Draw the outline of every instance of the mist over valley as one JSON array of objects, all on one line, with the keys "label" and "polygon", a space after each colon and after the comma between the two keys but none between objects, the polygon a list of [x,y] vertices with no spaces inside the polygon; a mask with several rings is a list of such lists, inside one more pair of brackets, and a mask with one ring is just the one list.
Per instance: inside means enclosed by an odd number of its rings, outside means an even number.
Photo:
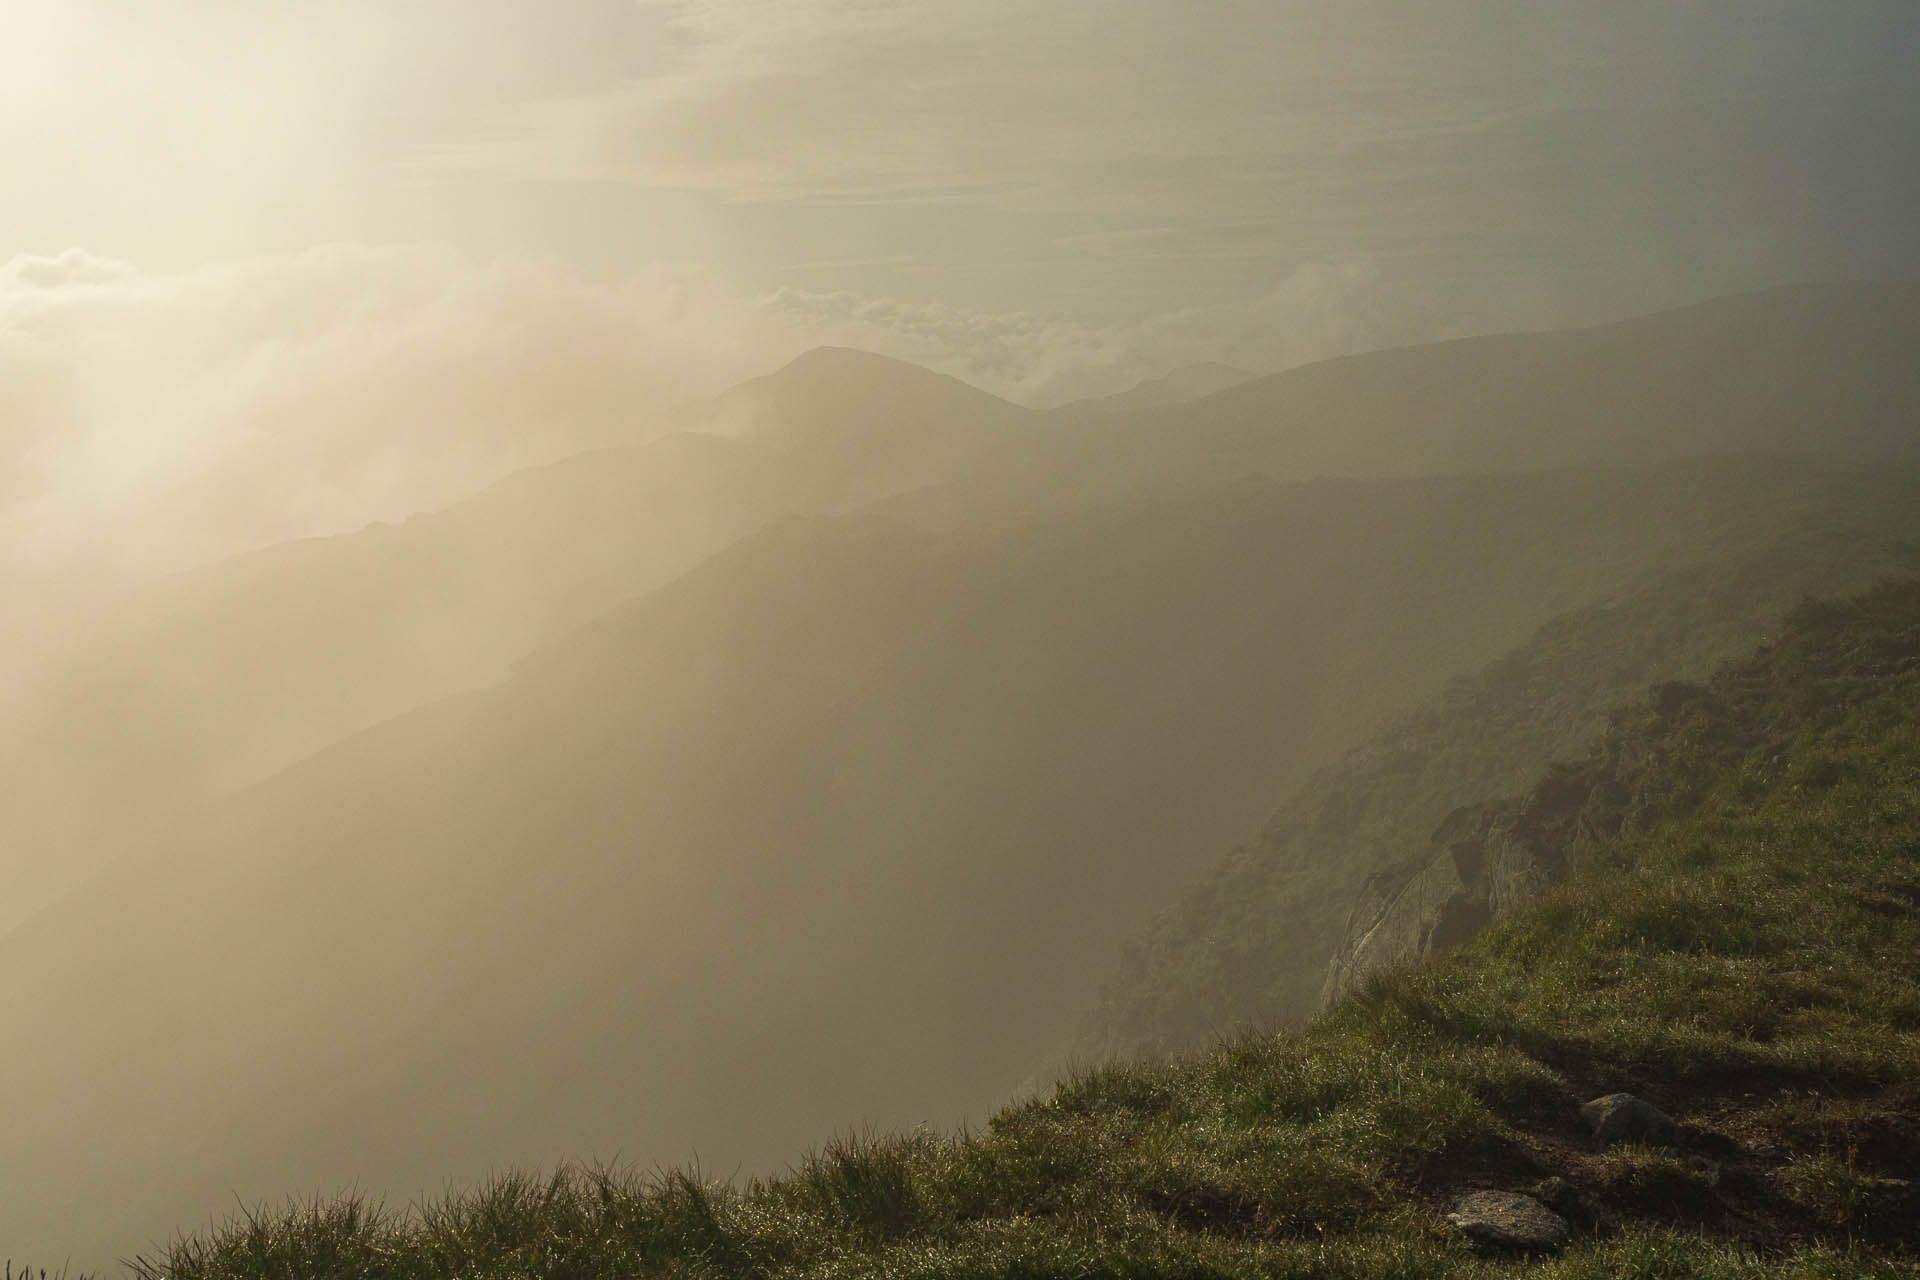
[{"label": "mist over valley", "polygon": [[0,1257],[95,1276],[1509,1274],[1908,1275],[1914,1264],[1920,781],[1920,266],[1912,14],[1869,2],[1823,14],[1577,10],[1192,13],[1071,3],[1013,20],[995,4],[497,3],[247,14],[172,2],[150,13],[25,1],[0,73],[0,134],[18,159],[0,232],[0,1021],[14,1036],[0,1063]]}]

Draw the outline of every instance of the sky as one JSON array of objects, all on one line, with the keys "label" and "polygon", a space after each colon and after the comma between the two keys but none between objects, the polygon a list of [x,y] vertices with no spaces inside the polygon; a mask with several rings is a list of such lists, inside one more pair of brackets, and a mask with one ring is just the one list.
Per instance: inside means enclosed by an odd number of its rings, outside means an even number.
[{"label": "sky", "polygon": [[[1351,351],[1486,331],[1581,324],[1783,282],[1920,273],[1920,9],[1908,0],[1806,4],[1778,0],[1394,2],[986,0],[0,0],[0,514],[0,539],[17,569],[110,542],[149,568],[445,503],[510,468],[645,432],[671,404],[710,394],[824,341],[864,346],[931,365],[1028,404],[1108,393],[1192,360],[1221,360],[1264,372]],[[153,517],[134,554],[125,530]]]}]

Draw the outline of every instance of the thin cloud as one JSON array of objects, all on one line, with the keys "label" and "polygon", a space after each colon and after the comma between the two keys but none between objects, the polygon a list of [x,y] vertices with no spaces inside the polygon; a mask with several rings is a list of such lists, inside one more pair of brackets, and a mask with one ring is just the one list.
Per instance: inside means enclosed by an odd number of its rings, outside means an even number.
[{"label": "thin cloud", "polygon": [[0,414],[6,425],[0,472],[4,550],[16,562],[98,552],[158,569],[285,537],[322,533],[444,505],[511,469],[598,446],[640,439],[660,429],[662,411],[757,372],[801,344],[756,302],[736,296],[696,269],[662,269],[611,283],[591,282],[559,264],[520,260],[476,261],[445,249],[336,247],[184,273],[150,274],[81,253],[15,259],[0,270]]},{"label": "thin cloud", "polygon": [[[1221,5],[1170,15],[1147,0],[1065,0],[1036,8],[986,0],[783,0],[779,3],[647,2],[669,35],[656,66],[621,83],[506,109],[491,127],[422,152],[419,164],[505,179],[632,184],[750,205],[887,204],[978,209],[1003,238],[1063,269],[1096,257],[1120,263],[1267,260],[1287,264],[1372,254],[1412,288],[1471,272],[1487,287],[1554,268],[1568,288],[1597,288],[1653,259],[1683,266],[1679,287],[1632,300],[1636,307],[1811,274],[1854,274],[1891,259],[1913,261],[1895,214],[1914,208],[1914,68],[1887,52],[1920,38],[1920,15],[1891,5],[1844,5],[1845,13],[1767,12],[1725,0],[1685,8],[1545,4],[1436,11],[1410,2],[1363,6]],[[1719,261],[1725,236],[1780,245],[1779,258],[1747,263],[1732,277],[1686,264]],[[1559,319],[1591,319],[1601,305]]]},{"label": "thin cloud", "polygon": [[663,268],[604,283],[555,262],[474,259],[443,247],[336,247],[187,272],[155,273],[79,251],[0,264],[0,571],[9,577],[79,565],[147,573],[290,537],[327,533],[446,505],[511,470],[595,447],[639,441],[664,428],[674,407],[760,373],[818,342],[864,347],[927,365],[1026,403],[1043,404],[1111,392],[1184,363],[1217,359],[1257,369],[1458,331],[1460,313],[1394,292],[1371,260],[1358,256],[1305,264],[1253,299],[1108,323],[841,291],[788,288],[747,296],[705,270]]},{"label": "thin cloud", "polygon": [[[192,271],[157,274],[76,250],[50,257],[18,257],[0,267],[0,564],[10,574],[82,563],[147,573],[290,537],[322,534],[447,505],[509,471],[591,448],[643,440],[668,425],[671,409],[774,367],[808,345],[861,346],[927,365],[1024,402],[1040,404],[1110,392],[1189,361],[1224,360],[1258,369],[1438,333],[1431,323],[1391,324],[1386,315],[1416,312],[1384,288],[1375,264],[1359,257],[1305,265],[1255,300],[1100,324],[1034,313],[799,287],[745,295],[707,270],[662,268],[603,283],[550,260],[479,260],[433,245],[377,248],[346,245]],[[798,266],[832,272],[845,263]]]},{"label": "thin cloud", "polygon": [[875,297],[843,291],[780,290],[771,301],[797,328],[832,334],[835,341],[869,347],[941,370],[1025,403],[1047,405],[1111,392],[1186,364],[1215,360],[1254,370],[1276,370],[1355,351],[1456,336],[1492,327],[1488,318],[1529,315],[1524,298],[1422,295],[1388,280],[1378,262],[1362,254],[1305,263],[1256,295],[1238,302],[1169,310],[1135,320],[1100,324],[1016,311],[999,312],[940,303]]}]

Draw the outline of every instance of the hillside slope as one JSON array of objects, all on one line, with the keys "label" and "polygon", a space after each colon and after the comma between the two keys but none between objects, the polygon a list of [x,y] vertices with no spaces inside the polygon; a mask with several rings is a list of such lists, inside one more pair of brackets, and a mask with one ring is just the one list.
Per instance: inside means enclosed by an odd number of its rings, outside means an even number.
[{"label": "hillside slope", "polygon": [[985,482],[957,484],[944,509],[951,520],[977,519],[982,511],[1039,509],[1133,493],[1203,488],[1250,478],[1406,477],[1570,467],[1615,467],[1741,451],[1830,457],[1920,459],[1920,283],[1815,285],[1744,295],[1587,329],[1487,336],[1374,352],[1302,366],[1169,408],[1108,416],[1034,435]]},{"label": "hillside slope", "polygon": [[0,1238],[73,1251],[82,1232],[122,1250],[241,1196],[348,1181],[409,1196],[493,1165],[601,1153],[761,1170],[853,1122],[951,1121],[991,1103],[1061,1044],[1117,946],[1190,876],[1194,858],[1254,825],[1274,794],[1378,716],[1517,643],[1554,614],[1676,568],[1818,544],[1881,548],[1920,526],[1920,477],[1895,469],[1721,460],[1622,473],[1261,487],[948,538],[870,517],[786,522],[530,659],[507,684],[367,732],[191,821],[0,943],[0,1019],[35,1030],[37,1053],[0,1059],[0,1123],[43,1159],[0,1175]]},{"label": "hillside slope", "polygon": [[1070,419],[1163,409],[1212,395],[1255,379],[1261,375],[1223,363],[1207,361],[1180,366],[1159,377],[1143,379],[1127,390],[1103,396],[1073,401],[1046,410],[1049,415]]},{"label": "hillside slope", "polygon": [[1040,415],[961,381],[900,360],[850,348],[822,347],[806,352],[775,373],[748,381],[725,394],[698,419],[714,430],[742,436],[786,459],[786,465],[819,484],[871,497],[912,489],[967,473],[1029,443],[1037,435]]},{"label": "hillside slope", "polygon": [[[350,535],[278,546],[156,583],[73,626],[0,701],[0,822],[15,852],[0,873],[0,930],[167,818],[430,699],[497,680],[510,662],[598,613],[654,588],[783,513],[844,510],[887,498],[889,516],[925,527],[979,528],[1140,498],[1192,500],[1225,486],[1320,476],[1412,476],[1577,465],[1624,466],[1730,450],[1920,458],[1920,286],[1833,285],[1747,296],[1590,330],[1486,338],[1376,353],[1294,370],[1177,405],[1127,413],[1035,414],[945,376],[869,353],[824,347],[689,412],[685,432],[632,449],[610,450],[523,473],[450,510]],[[1193,388],[1231,374],[1202,369]]]},{"label": "hillside slope", "polygon": [[1369,878],[1429,847],[1429,838],[1453,809],[1532,786],[1555,764],[1583,756],[1610,709],[1660,678],[1692,679],[1773,634],[1789,609],[1804,598],[1833,591],[1853,591],[1920,571],[1920,546],[1898,537],[1881,545],[1817,538],[1666,575],[1621,598],[1555,618],[1522,646],[1472,675],[1455,679],[1436,699],[1384,722],[1341,760],[1318,771],[1249,839],[1197,878],[1138,938],[1131,940],[1080,1036],[1079,1052],[1097,1059],[1190,1048],[1241,1025],[1279,1026],[1312,1013],[1356,898]]},{"label": "hillside slope", "polygon": [[788,485],[737,442],[682,434],[521,473],[446,511],[345,535],[277,545],[155,581],[78,622],[38,665],[17,717],[0,740],[0,765],[7,779],[0,819],[18,851],[6,880],[0,928],[16,923],[31,867],[80,879],[151,823],[279,770],[342,737],[433,699],[500,680],[514,659],[633,594],[656,587],[785,510],[818,505],[815,495]]},{"label": "hillside slope", "polygon": [[[1165,436],[1188,454],[1238,455],[1268,475],[1419,475],[1488,469],[1612,465],[1739,450],[1914,458],[1920,446],[1920,283],[1808,285],[1728,298],[1594,328],[1470,338],[1326,361],[1249,382],[1181,408],[1173,422],[1138,424],[1142,437]],[[1835,413],[1835,392],[1856,409]]]},{"label": "hillside slope", "polygon": [[[144,1275],[196,1280],[276,1274],[377,1276],[691,1274],[754,1276],[1504,1276],[1912,1277],[1920,1260],[1920,1092],[1920,584],[1798,611],[1775,643],[1717,675],[1708,691],[1730,716],[1705,738],[1688,719],[1633,708],[1614,720],[1606,752],[1655,762],[1691,812],[1588,850],[1569,883],[1438,963],[1386,976],[1299,1034],[1247,1037],[1197,1058],[1083,1072],[1042,1098],[1003,1109],[979,1136],[858,1138],[828,1145],[786,1176],[733,1190],[681,1172],[646,1176],[564,1171],[549,1181],[518,1176],[429,1204],[422,1219],[392,1218],[349,1200],[187,1238],[141,1267]],[[1444,1215],[1479,1189],[1534,1195],[1553,1205],[1572,1241],[1533,1258],[1474,1245]],[[1673,1121],[1660,1146],[1600,1137],[1581,1116],[1583,1102],[1624,1090],[1644,1097]]]},{"label": "hillside slope", "polygon": [[1026,411],[946,377],[864,353],[820,350],[687,413],[691,429],[518,472],[451,508],[349,534],[280,544],[154,581],[83,619],[37,663],[0,738],[0,829],[9,832],[12,856],[0,873],[0,932],[42,903],[56,883],[75,883],[162,820],[276,772],[345,736],[439,698],[500,681],[516,660],[626,600],[653,590],[782,515],[853,507],[928,481],[964,473],[986,448],[1003,449],[1025,428]]}]

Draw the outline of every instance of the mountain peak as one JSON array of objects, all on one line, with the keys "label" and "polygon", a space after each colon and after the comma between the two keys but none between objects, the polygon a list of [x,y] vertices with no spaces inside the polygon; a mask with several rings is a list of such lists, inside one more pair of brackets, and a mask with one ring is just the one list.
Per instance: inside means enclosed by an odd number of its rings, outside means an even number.
[{"label": "mountain peak", "polygon": [[1247,370],[1218,361],[1203,361],[1180,366],[1157,379],[1144,379],[1133,388],[1132,394],[1138,395],[1149,391],[1180,398],[1193,398],[1229,388],[1254,379],[1257,375]]},{"label": "mountain peak", "polygon": [[1204,361],[1176,367],[1160,377],[1142,379],[1127,390],[1110,395],[1071,402],[1057,410],[1074,413],[1099,413],[1124,412],[1169,407],[1227,390],[1253,380],[1260,375],[1222,362]]},{"label": "mountain peak", "polygon": [[999,397],[952,376],[906,360],[859,348],[825,345],[808,349],[771,374],[750,381],[743,386],[760,386],[784,389],[826,389],[845,394],[867,387],[899,388],[913,386],[944,389],[947,394],[960,394],[983,401],[1000,401]]},{"label": "mountain peak", "polygon": [[883,370],[937,376],[923,367],[905,360],[860,348],[837,345],[820,345],[803,351],[770,376],[776,377],[824,372],[871,372]]},{"label": "mountain peak", "polygon": [[904,360],[856,348],[823,346],[807,350],[774,372],[742,383],[722,397],[722,403],[773,423],[787,433],[807,423],[815,430],[832,424],[837,431],[873,418],[896,428],[907,423],[949,429],[1005,422],[1026,412],[1018,406],[962,380]]}]

